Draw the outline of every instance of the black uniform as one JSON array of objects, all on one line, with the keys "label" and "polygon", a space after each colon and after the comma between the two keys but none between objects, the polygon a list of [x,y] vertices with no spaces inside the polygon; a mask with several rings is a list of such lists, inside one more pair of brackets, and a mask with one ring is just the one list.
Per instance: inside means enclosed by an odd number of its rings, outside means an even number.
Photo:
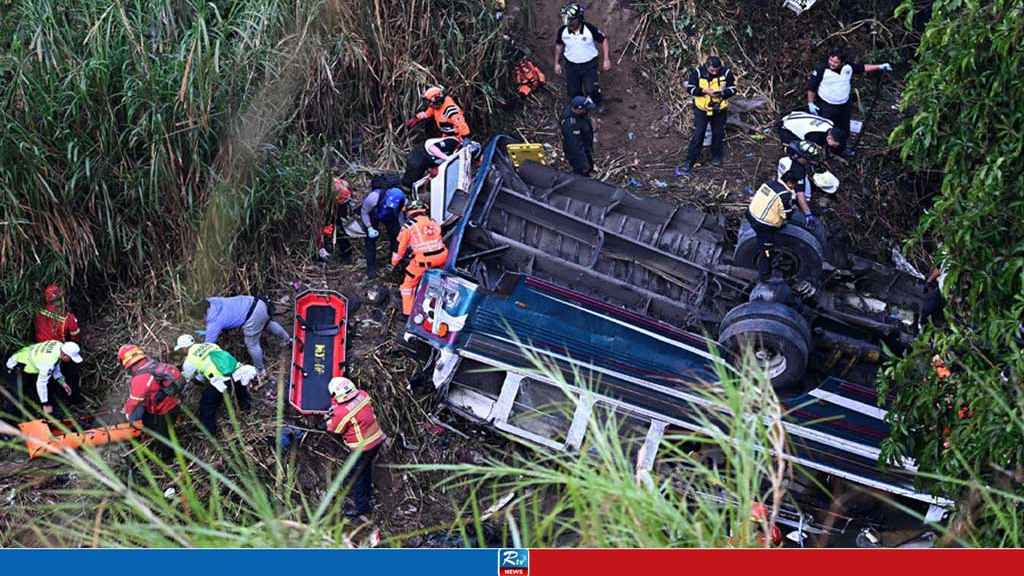
[{"label": "black uniform", "polygon": [[841,128],[846,134],[850,134],[850,124],[851,118],[850,99],[852,75],[863,74],[865,70],[865,65],[859,63],[853,64],[843,63],[838,72],[830,69],[826,63],[818,66],[811,73],[808,79],[807,90],[815,92],[815,103],[819,108],[819,115],[832,121],[836,127]]},{"label": "black uniform", "polygon": [[439,164],[440,160],[427,151],[428,146],[436,144],[441,151],[448,155],[453,154],[461,145],[455,137],[445,137],[437,139],[429,139],[422,144],[413,148],[406,159],[406,168],[400,184],[408,190],[412,190],[413,185],[420,179],[433,167]]},{"label": "black uniform", "polygon": [[807,112],[798,111],[789,114],[780,120],[777,125],[779,136],[783,144],[788,144],[802,140],[806,140],[822,147],[827,158],[832,154],[842,153],[846,143],[846,138],[841,138],[837,147],[828,146],[827,134],[833,127],[832,121],[823,117],[811,114]]},{"label": "black uniform", "polygon": [[[598,80],[599,76],[600,47],[605,42],[605,36],[597,27],[587,22],[583,22],[579,32],[575,33],[571,32],[567,26],[561,26],[556,35],[556,44],[563,46],[563,63],[565,70],[567,89],[566,98],[571,101],[575,96],[588,96],[596,105],[600,103],[602,97]],[[576,56],[578,51],[585,56],[592,53],[594,57],[587,59]]]},{"label": "black uniform", "polygon": [[561,123],[561,128],[564,152],[567,160],[575,173],[584,176],[589,176],[593,168],[593,128],[591,120],[587,114],[577,115],[573,113],[571,108],[567,108]]}]

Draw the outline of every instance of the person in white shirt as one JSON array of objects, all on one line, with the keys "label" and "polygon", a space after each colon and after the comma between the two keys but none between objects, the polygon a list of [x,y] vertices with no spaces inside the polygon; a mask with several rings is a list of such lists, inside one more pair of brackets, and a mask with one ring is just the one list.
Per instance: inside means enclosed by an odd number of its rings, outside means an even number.
[{"label": "person in white shirt", "polygon": [[893,67],[889,63],[873,64],[847,63],[844,51],[839,48],[832,48],[828,55],[827,61],[814,69],[809,76],[807,87],[807,96],[808,110],[831,121],[846,134],[850,134],[850,99],[853,75],[880,71],[891,72]]},{"label": "person in white shirt", "polygon": [[598,56],[602,56],[602,69],[608,72],[611,68],[608,39],[596,26],[584,21],[584,9],[578,5],[573,3],[565,6],[561,11],[565,24],[560,27],[556,35],[554,69],[556,74],[562,75],[564,61],[567,90],[566,97],[569,101],[578,96],[590,97],[594,104],[599,107],[602,99],[598,80]]}]

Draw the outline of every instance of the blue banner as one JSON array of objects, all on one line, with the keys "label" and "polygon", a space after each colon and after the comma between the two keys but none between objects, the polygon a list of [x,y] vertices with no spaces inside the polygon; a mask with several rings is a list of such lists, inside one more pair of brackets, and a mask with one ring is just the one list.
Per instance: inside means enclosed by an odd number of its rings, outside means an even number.
[{"label": "blue banner", "polygon": [[321,576],[326,575],[351,576],[356,574],[379,575],[397,574],[416,575],[480,575],[495,576],[499,571],[499,551],[495,549],[348,549],[326,550],[216,550],[208,549],[186,550],[120,550],[98,549],[59,550],[47,549],[0,549],[0,574],[7,575],[35,573],[71,573],[83,575],[136,574],[143,576],[200,576],[212,573],[287,576]]}]

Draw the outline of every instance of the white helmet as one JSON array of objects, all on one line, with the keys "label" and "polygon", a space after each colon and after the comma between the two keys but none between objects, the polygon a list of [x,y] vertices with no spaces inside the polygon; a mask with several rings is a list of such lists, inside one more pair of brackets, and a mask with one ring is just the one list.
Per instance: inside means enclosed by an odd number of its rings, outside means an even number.
[{"label": "white helmet", "polygon": [[68,341],[69,342],[63,342],[60,349],[61,353],[71,358],[74,363],[81,363],[83,359],[80,353],[80,347],[77,343]]},{"label": "white helmet", "polygon": [[177,351],[189,348],[195,344],[195,339],[192,335],[188,334],[183,334],[178,337],[175,345],[174,350]]},{"label": "white helmet", "polygon": [[329,392],[339,401],[344,401],[349,399],[354,396],[358,392],[355,385],[350,379],[343,377],[335,377],[330,380],[328,387]]},{"label": "white helmet", "polygon": [[828,171],[814,174],[812,180],[817,188],[828,194],[833,194],[838,190],[839,182],[835,175]]}]

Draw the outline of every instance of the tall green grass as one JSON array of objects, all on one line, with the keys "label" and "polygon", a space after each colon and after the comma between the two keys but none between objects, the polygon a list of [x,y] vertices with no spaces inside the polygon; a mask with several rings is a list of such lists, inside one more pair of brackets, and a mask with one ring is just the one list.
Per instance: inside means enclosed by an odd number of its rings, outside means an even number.
[{"label": "tall green grass", "polygon": [[[626,414],[592,415],[580,452],[556,453],[541,448],[531,449],[507,462],[493,461],[484,465],[456,465],[440,467],[450,473],[447,483],[470,486],[472,496],[463,512],[468,520],[459,529],[478,538],[485,532],[483,510],[506,494],[513,493],[515,498],[499,516],[509,545],[535,547],[569,546],[590,547],[742,547],[766,545],[762,536],[776,516],[785,496],[785,480],[793,473],[787,461],[778,457],[785,445],[779,405],[767,378],[750,370],[738,375],[719,365],[720,384],[702,390],[709,407],[696,416],[700,431],[672,430],[662,439],[652,471],[638,471],[636,464],[646,426],[638,437],[628,431]],[[571,407],[579,400],[578,393],[569,389],[561,371],[537,362],[537,374],[561,386]],[[763,503],[771,514],[767,523],[751,520],[753,503]],[[591,384],[577,374],[574,390],[588,390]],[[718,453],[714,463],[704,456],[710,451]]]},{"label": "tall green grass", "polygon": [[225,283],[218,271],[233,264],[234,251],[267,253],[274,245],[293,240],[294,224],[313,219],[309,196],[328,189],[289,178],[285,187],[266,186],[254,173],[265,169],[266,149],[301,150],[309,156],[282,155],[291,164],[274,168],[308,175],[311,164],[324,171],[325,150],[335,150],[354,168],[399,165],[407,136],[397,128],[413,111],[425,84],[442,81],[463,103],[479,135],[486,127],[494,90],[507,82],[502,29],[483,3],[461,0],[444,4],[390,0],[378,3],[280,0],[127,2],[16,0],[0,14],[0,126],[0,342],[0,348],[12,348],[26,338],[39,287],[55,280],[74,285],[72,303],[82,303],[80,289],[107,288],[118,281],[135,280],[172,261],[191,261],[195,246],[206,241],[213,256],[196,259],[197,292]]},{"label": "tall green grass", "polygon": [[[303,490],[295,459],[265,445],[264,435],[279,435],[285,403],[281,394],[277,403],[276,415],[266,428],[243,424],[230,401],[225,404],[230,426],[223,426],[218,440],[199,430],[191,414],[181,418],[169,436],[97,448],[88,447],[44,457],[55,462],[75,476],[66,487],[43,491],[34,505],[17,507],[11,512],[19,517],[18,527],[0,540],[2,546],[110,547],[351,547],[363,543],[369,532],[356,533],[358,527],[342,514],[347,485],[344,480],[355,460],[341,456],[324,485],[313,491]],[[23,444],[16,432],[0,421],[0,434],[15,434],[3,443],[16,448]],[[51,419],[51,427],[64,433],[70,430]],[[158,454],[161,449],[174,454],[169,458]]]}]

